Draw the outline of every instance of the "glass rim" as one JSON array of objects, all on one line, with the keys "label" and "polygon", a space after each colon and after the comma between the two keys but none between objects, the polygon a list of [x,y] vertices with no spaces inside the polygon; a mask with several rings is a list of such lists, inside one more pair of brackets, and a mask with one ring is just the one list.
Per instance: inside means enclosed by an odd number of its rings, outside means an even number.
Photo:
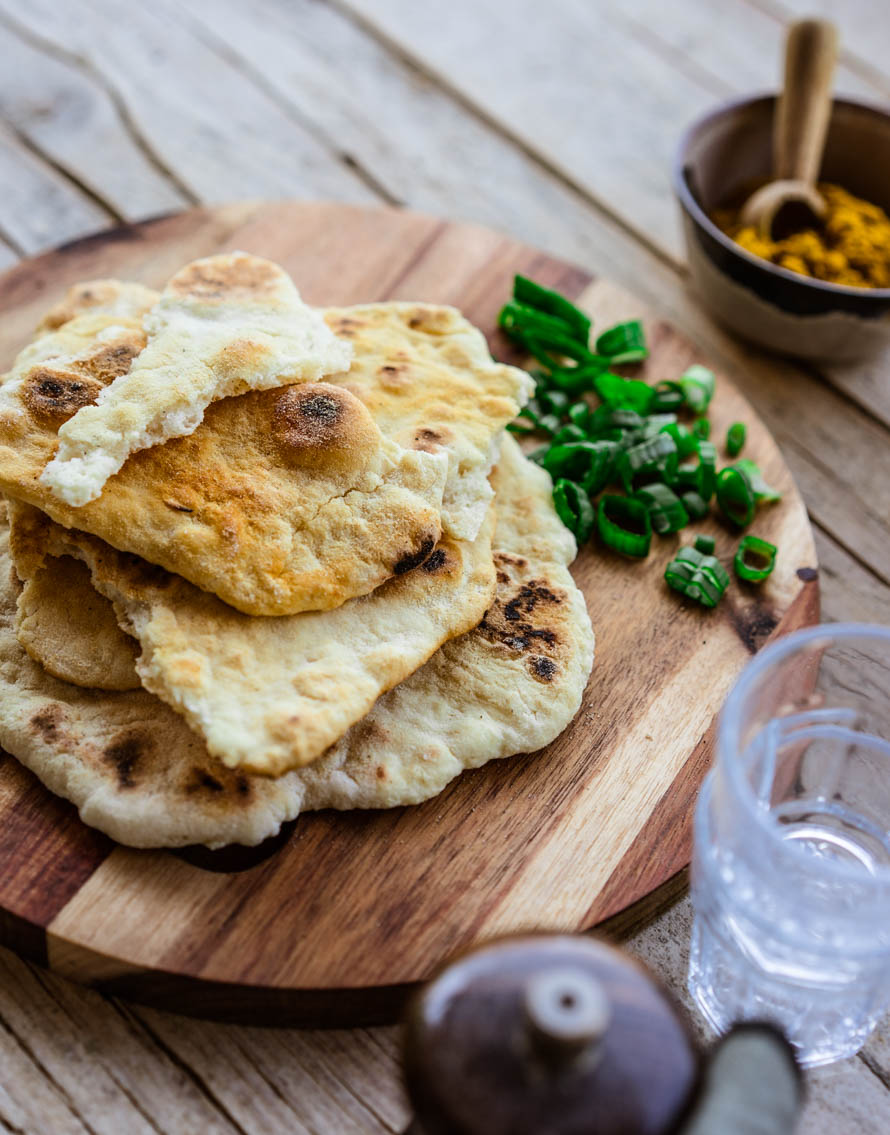
[{"label": "glass rim", "polygon": [[[742,707],[753,686],[769,668],[809,644],[823,640],[828,643],[856,639],[870,639],[885,643],[890,649],[890,626],[882,624],[856,623],[827,623],[792,632],[767,646],[748,663],[730,692],[719,715],[714,766],[725,771],[742,806],[762,834],[772,840],[778,839],[780,826],[771,813],[762,807],[739,761],[725,756],[739,747],[731,740],[741,735]],[[819,860],[819,871],[839,879],[855,881],[861,885],[864,877],[860,868],[830,860]],[[890,865],[876,867],[871,877],[876,883],[890,884]],[[802,848],[783,840],[783,845],[805,859],[810,858]]]}]

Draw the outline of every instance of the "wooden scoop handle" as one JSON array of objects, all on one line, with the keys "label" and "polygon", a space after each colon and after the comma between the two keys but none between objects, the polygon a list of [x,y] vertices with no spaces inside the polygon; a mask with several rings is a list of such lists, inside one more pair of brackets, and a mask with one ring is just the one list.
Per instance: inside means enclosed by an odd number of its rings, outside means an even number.
[{"label": "wooden scoop handle", "polygon": [[831,108],[833,74],[837,55],[838,35],[835,25],[828,21],[807,19],[797,22],[790,28],[786,42],[784,86],[776,114],[773,145],[774,179],[799,180],[811,185],[815,183],[819,173]]}]

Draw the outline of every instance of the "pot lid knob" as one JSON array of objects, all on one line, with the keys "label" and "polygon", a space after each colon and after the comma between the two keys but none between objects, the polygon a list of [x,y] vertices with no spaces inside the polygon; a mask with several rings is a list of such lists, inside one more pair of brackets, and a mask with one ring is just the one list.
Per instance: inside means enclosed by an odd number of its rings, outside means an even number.
[{"label": "pot lid knob", "polygon": [[686,1111],[699,1079],[699,1056],[670,998],[640,966],[617,950],[589,937],[541,935],[496,941],[456,961],[420,992],[410,1007],[404,1037],[406,1081],[417,1118],[412,1130],[432,1135],[669,1135]]}]

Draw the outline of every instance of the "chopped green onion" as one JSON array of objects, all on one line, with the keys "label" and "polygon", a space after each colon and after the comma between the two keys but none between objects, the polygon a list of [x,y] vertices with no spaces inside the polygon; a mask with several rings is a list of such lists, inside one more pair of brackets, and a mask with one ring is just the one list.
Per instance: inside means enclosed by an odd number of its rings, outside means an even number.
[{"label": "chopped green onion", "polygon": [[538,310],[530,306],[512,300],[503,306],[498,316],[498,325],[507,335],[520,343],[524,343],[529,336],[540,336],[546,339],[552,337],[573,339],[572,327],[562,319]]},{"label": "chopped green onion", "polygon": [[716,447],[709,440],[701,439],[697,445],[699,460],[699,483],[697,491],[705,501],[709,501],[713,495],[716,487]]},{"label": "chopped green onion", "polygon": [[661,474],[664,480],[670,480],[677,471],[677,449],[673,438],[663,432],[635,444],[620,454],[617,463],[617,469],[627,493],[632,490],[634,478],[639,475],[657,472]]},{"label": "chopped green onion", "polygon": [[729,583],[728,573],[712,554],[702,552],[691,546],[681,548],[665,570],[665,579],[670,587],[709,608],[715,607],[722,597]]},{"label": "chopped green onion", "polygon": [[767,484],[759,468],[752,460],[745,458],[740,458],[733,467],[742,471],[750,483],[757,503],[771,503],[781,500],[782,494]]},{"label": "chopped green onion", "polygon": [[746,438],[746,427],[744,423],[740,422],[735,422],[728,429],[726,438],[725,447],[728,455],[734,457],[738,455],[744,446]]},{"label": "chopped green onion", "polygon": [[594,379],[594,388],[601,399],[606,403],[617,408],[630,409],[641,414],[646,414],[652,401],[653,392],[651,387],[639,380],[627,379],[605,370]]},{"label": "chopped green onion", "polygon": [[672,437],[676,445],[679,460],[683,460],[692,454],[697,452],[698,446],[698,441],[689,429],[681,423],[671,422],[661,427],[660,431]]},{"label": "chopped green onion", "polygon": [[597,354],[609,357],[613,365],[641,361],[648,356],[643,328],[638,319],[613,326],[601,334],[596,341],[595,348]]},{"label": "chopped green onion", "polygon": [[586,346],[589,341],[591,321],[582,311],[560,294],[544,287],[521,275],[517,274],[514,278],[513,296],[516,301],[540,311],[555,315],[571,327],[577,340]]},{"label": "chopped green onion", "polygon": [[700,415],[705,412],[713,396],[715,385],[715,376],[712,371],[702,365],[693,365],[687,369],[679,379],[679,384],[686,403],[695,414]]},{"label": "chopped green onion", "polygon": [[635,498],[642,501],[648,510],[652,529],[659,534],[666,534],[677,531],[685,526],[689,521],[689,516],[683,504],[667,485],[657,483],[646,486],[634,493]]},{"label": "chopped green onion", "polygon": [[570,480],[562,479],[556,481],[553,491],[553,499],[557,513],[562,521],[573,533],[579,546],[587,541],[592,533],[595,520],[595,512],[588,496],[577,484]]},{"label": "chopped green onion", "polygon": [[586,440],[587,435],[583,429],[573,423],[568,423],[560,428],[554,435],[553,440],[554,444],[560,445],[569,442],[578,442]]},{"label": "chopped green onion", "polygon": [[606,484],[611,472],[618,447],[614,442],[585,440],[559,445],[552,445],[540,463],[551,475],[554,479],[565,478],[579,483],[589,495],[596,493]]},{"label": "chopped green onion", "polygon": [[591,413],[588,420],[587,429],[590,434],[598,434],[615,428],[632,430],[643,429],[645,419],[633,410],[605,405],[601,405]]},{"label": "chopped green onion", "polygon": [[536,391],[536,398],[539,403],[548,413],[559,414],[565,413],[570,403],[568,395],[560,389],[539,387]]},{"label": "chopped green onion", "polygon": [[666,425],[676,424],[677,419],[674,413],[658,413],[654,414],[650,413],[645,419],[641,428],[641,433],[643,437],[649,437],[661,432]]},{"label": "chopped green onion", "polygon": [[569,367],[557,365],[551,358],[547,357],[547,363],[550,368],[548,378],[553,387],[570,395],[576,395],[592,389],[595,377],[606,367],[607,361],[600,366],[591,355],[591,360],[584,364]]},{"label": "chopped green onion", "polygon": [[681,494],[680,499],[688,514],[691,520],[698,520],[703,518],[709,513],[708,505],[696,491],[691,490]]},{"label": "chopped green onion", "polygon": [[601,497],[597,510],[597,527],[601,538],[606,545],[619,553],[635,558],[642,558],[649,554],[652,531],[649,511],[643,502],[633,498],[607,494]]},{"label": "chopped green onion", "polygon": [[543,461],[552,448],[550,444],[547,443],[526,454],[527,459],[539,465],[543,465]]},{"label": "chopped green onion", "polygon": [[704,417],[700,417],[693,423],[692,430],[693,434],[698,438],[702,440],[706,440],[710,437],[711,427],[710,419]]},{"label": "chopped green onion", "polygon": [[650,407],[653,412],[670,411],[676,411],[682,407],[685,400],[679,383],[671,381],[661,381],[653,387],[653,399]]},{"label": "chopped green onion", "polygon": [[740,579],[750,582],[760,582],[769,576],[774,569],[777,552],[777,546],[750,534],[743,537],[735,554],[734,561],[735,572]]},{"label": "chopped green onion", "polygon": [[714,537],[702,534],[697,535],[693,546],[695,550],[703,555],[713,555],[715,547],[715,542]]},{"label": "chopped green onion", "polygon": [[756,507],[755,495],[748,477],[745,472],[734,466],[727,466],[718,474],[716,487],[717,503],[722,513],[734,524],[739,527],[746,527],[754,518]]},{"label": "chopped green onion", "polygon": [[586,402],[582,401],[578,401],[568,406],[567,415],[571,423],[582,429],[586,429],[587,423],[590,416],[590,408]]},{"label": "chopped green onion", "polygon": [[[608,360],[599,360],[588,349],[573,338],[567,329],[549,329],[542,321],[549,318],[536,313],[537,321],[531,326],[518,331],[515,335],[536,359],[550,369],[552,373],[557,370],[562,372],[581,369],[588,365],[599,370],[604,369],[608,364]],[[579,365],[574,368],[568,368],[558,362],[557,358],[568,358],[573,360]],[[561,381],[555,384],[562,386]]]},{"label": "chopped green onion", "polygon": [[686,490],[695,492],[706,504],[714,494],[716,483],[716,449],[712,442],[700,439],[697,443],[699,462],[694,466],[685,465],[678,468],[674,478],[677,484]]}]

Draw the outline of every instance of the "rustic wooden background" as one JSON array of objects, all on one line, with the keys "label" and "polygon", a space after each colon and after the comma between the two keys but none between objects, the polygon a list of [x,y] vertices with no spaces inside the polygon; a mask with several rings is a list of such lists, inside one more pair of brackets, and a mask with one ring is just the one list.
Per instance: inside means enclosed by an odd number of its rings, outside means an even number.
[{"label": "rustic wooden background", "polygon": [[[844,44],[838,86],[843,93],[887,104],[890,99],[890,9],[874,0],[553,0],[451,0],[446,8],[413,0],[156,0],[149,6],[109,0],[0,0],[0,266],[119,221],[241,197],[314,197],[356,202],[385,201],[490,224],[606,275],[637,294],[696,340],[752,400],[781,446],[810,509],[820,555],[824,618],[888,621],[890,582],[890,358],[855,368],[816,369],[775,361],[734,342],[711,324],[688,291],[667,171],[678,135],[691,118],[723,99],[776,86],[784,25],[798,15],[820,13],[838,19]],[[399,1132],[407,1115],[398,1084],[395,1029],[316,1034],[208,1024],[123,1005],[48,976],[4,952],[0,954],[0,1127],[8,1132],[69,1134]],[[799,1131],[808,1135],[890,1131],[890,1028],[883,1029],[857,1058],[809,1076],[810,1101]],[[628,941],[678,992],[682,989],[689,922],[685,899]]]}]

